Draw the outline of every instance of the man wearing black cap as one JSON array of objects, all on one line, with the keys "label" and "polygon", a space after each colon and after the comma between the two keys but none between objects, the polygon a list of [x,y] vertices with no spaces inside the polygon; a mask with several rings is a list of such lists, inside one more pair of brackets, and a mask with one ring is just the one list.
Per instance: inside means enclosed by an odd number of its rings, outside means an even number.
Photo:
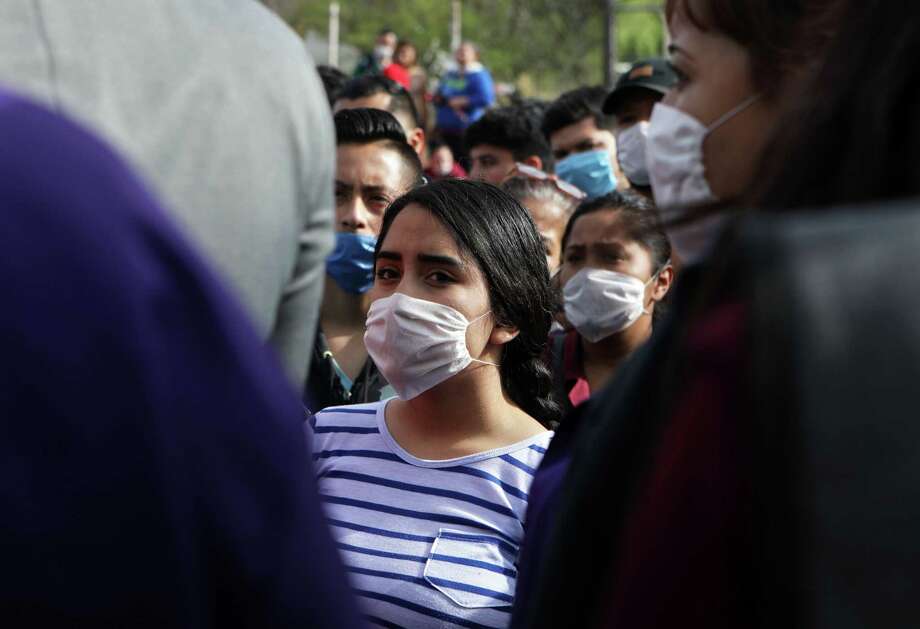
[{"label": "man wearing black cap", "polygon": [[615,116],[615,130],[618,162],[622,171],[634,189],[650,197],[651,191],[645,160],[645,145],[649,121],[655,103],[659,102],[677,81],[675,74],[665,59],[656,58],[635,62],[627,72],[621,75],[613,91],[608,95],[603,104],[603,113]]}]

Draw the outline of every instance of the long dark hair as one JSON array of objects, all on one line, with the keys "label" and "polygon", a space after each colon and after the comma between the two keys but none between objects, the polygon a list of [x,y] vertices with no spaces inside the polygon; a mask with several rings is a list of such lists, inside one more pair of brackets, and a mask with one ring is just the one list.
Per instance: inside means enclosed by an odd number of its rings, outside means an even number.
[{"label": "long dark hair", "polygon": [[551,374],[541,359],[552,321],[554,300],[550,285],[543,244],[528,211],[501,189],[486,183],[455,179],[443,179],[415,189],[397,199],[386,211],[377,243],[378,253],[396,216],[409,204],[417,204],[425,208],[449,230],[461,251],[475,261],[486,280],[492,310],[499,325],[514,326],[520,333],[504,347],[500,370],[502,387],[507,396],[524,411],[547,426],[558,419],[559,409],[553,399]]},{"label": "long dark hair", "polygon": [[920,82],[920,19],[904,13],[902,4],[876,0],[852,0],[841,24],[839,36],[828,52],[823,66],[805,92],[809,96],[800,100],[765,155],[762,172],[766,173],[765,184],[755,199],[754,206],[770,210],[779,210],[911,197],[920,194]]}]

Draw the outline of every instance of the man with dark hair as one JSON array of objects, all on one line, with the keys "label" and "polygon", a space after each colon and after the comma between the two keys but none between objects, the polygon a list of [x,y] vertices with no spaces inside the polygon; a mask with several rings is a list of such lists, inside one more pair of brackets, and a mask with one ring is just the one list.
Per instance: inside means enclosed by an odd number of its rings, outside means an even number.
[{"label": "man with dark hair", "polygon": [[543,118],[542,130],[551,147],[553,156],[556,160],[556,174],[562,179],[582,189],[589,198],[596,198],[619,188],[628,188],[628,183],[619,171],[616,155],[616,143],[614,134],[615,118],[602,113],[602,104],[608,92],[604,88],[596,86],[578,88],[563,94],[547,108]]},{"label": "man with dark hair", "polygon": [[392,114],[378,109],[364,108],[339,111],[334,117],[336,133],[335,218],[336,248],[327,260],[325,290],[320,313],[320,326],[316,337],[305,401],[312,411],[335,405],[376,401],[393,393],[366,352],[363,342],[366,315],[369,304],[366,294],[373,284],[374,250],[385,209],[398,197],[422,181],[422,167],[417,154],[407,143],[401,126]]},{"label": "man with dark hair", "polygon": [[378,75],[368,75],[352,79],[346,83],[338,94],[333,106],[333,111],[337,112],[348,109],[365,108],[379,109],[393,114],[402,126],[408,143],[421,158],[425,151],[426,141],[425,132],[420,123],[419,115],[411,96],[401,85],[385,77]]},{"label": "man with dark hair", "polygon": [[318,65],[317,70],[323,85],[330,107],[332,107],[339,94],[349,79],[347,75],[336,67],[328,65]]},{"label": "man with dark hair", "polygon": [[551,171],[553,162],[550,147],[540,129],[540,120],[534,113],[534,109],[521,106],[508,106],[489,111],[465,131],[464,141],[471,160],[471,177],[497,185],[501,183],[514,166],[517,161],[544,171]]},{"label": "man with dark hair", "polygon": [[618,163],[623,173],[633,188],[647,197],[651,197],[651,190],[645,155],[646,140],[652,109],[677,82],[677,76],[665,59],[654,58],[636,62],[619,79],[614,89],[606,98],[603,104],[603,112],[614,116]]}]

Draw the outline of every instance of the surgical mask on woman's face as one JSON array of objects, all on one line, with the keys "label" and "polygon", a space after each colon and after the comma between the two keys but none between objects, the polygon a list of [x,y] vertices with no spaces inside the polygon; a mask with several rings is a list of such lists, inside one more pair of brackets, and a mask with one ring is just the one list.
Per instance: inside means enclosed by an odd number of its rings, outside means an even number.
[{"label": "surgical mask on woman's face", "polygon": [[628,181],[638,186],[649,186],[649,174],[646,162],[646,144],[649,125],[648,121],[641,121],[619,132],[616,137],[617,149],[617,157],[621,168]]},{"label": "surgical mask on woman's face", "polygon": [[351,294],[362,294],[366,292],[374,285],[374,252],[377,239],[373,236],[339,232],[336,236],[336,242],[335,249],[326,261],[326,271],[341,289]]},{"label": "surgical mask on woman's face", "polygon": [[673,248],[682,262],[693,263],[704,257],[712,247],[720,232],[724,219],[719,216],[712,216],[699,222],[675,227],[668,225],[685,216],[689,208],[717,201],[705,177],[703,146],[707,136],[752,105],[761,97],[757,94],[747,99],[707,127],[690,115],[678,109],[662,103],[655,103],[649,125],[646,149],[647,168],[654,197]]},{"label": "surgical mask on woman's face", "polygon": [[397,393],[400,399],[410,400],[462,371],[472,362],[496,366],[496,364],[472,358],[466,345],[466,333],[469,326],[488,315],[489,311],[470,321],[461,313],[446,305],[414,298],[400,292],[374,301],[368,312],[364,342],[368,353],[382,374]]},{"label": "surgical mask on woman's face", "polygon": [[572,154],[557,163],[555,167],[555,174],[561,179],[575,186],[586,194],[587,199],[597,198],[615,190],[617,183],[614,175],[609,154],[605,149]]},{"label": "surgical mask on woman's face", "polygon": [[583,268],[565,283],[563,290],[565,315],[567,319],[587,341],[594,343],[632,326],[643,314],[651,314],[645,308],[645,289],[669,263],[667,263],[646,282],[629,275],[605,269],[591,268]]}]

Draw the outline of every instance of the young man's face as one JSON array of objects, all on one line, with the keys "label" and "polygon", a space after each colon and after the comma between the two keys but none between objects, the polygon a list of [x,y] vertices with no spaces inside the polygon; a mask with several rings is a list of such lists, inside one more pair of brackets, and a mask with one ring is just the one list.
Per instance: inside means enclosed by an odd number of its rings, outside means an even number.
[{"label": "young man's face", "polygon": [[474,179],[482,180],[495,185],[499,185],[514,167],[515,163],[514,156],[510,150],[487,144],[473,146],[470,151],[471,167],[470,175]]},{"label": "young man's face", "polygon": [[550,143],[554,158],[558,162],[572,154],[605,149],[610,153],[613,164],[615,157],[615,139],[611,132],[597,127],[594,118],[589,116],[577,122],[557,130],[550,135]]},{"label": "young man's face", "polygon": [[573,154],[600,150],[604,150],[608,152],[619,190],[628,188],[629,184],[619,167],[616,151],[616,142],[613,133],[605,129],[598,128],[593,117],[589,116],[579,121],[560,129],[550,135],[550,143],[554,158],[558,162]]},{"label": "young man's face", "polygon": [[389,204],[409,188],[403,159],[397,152],[378,142],[367,144],[350,144],[338,145],[336,153],[335,200],[336,208],[336,231],[375,236],[379,234],[384,212]]},{"label": "young man's face", "polygon": [[617,132],[622,131],[641,122],[646,122],[650,120],[654,105],[661,100],[662,95],[653,91],[644,89],[634,89],[624,96],[615,113]]}]

